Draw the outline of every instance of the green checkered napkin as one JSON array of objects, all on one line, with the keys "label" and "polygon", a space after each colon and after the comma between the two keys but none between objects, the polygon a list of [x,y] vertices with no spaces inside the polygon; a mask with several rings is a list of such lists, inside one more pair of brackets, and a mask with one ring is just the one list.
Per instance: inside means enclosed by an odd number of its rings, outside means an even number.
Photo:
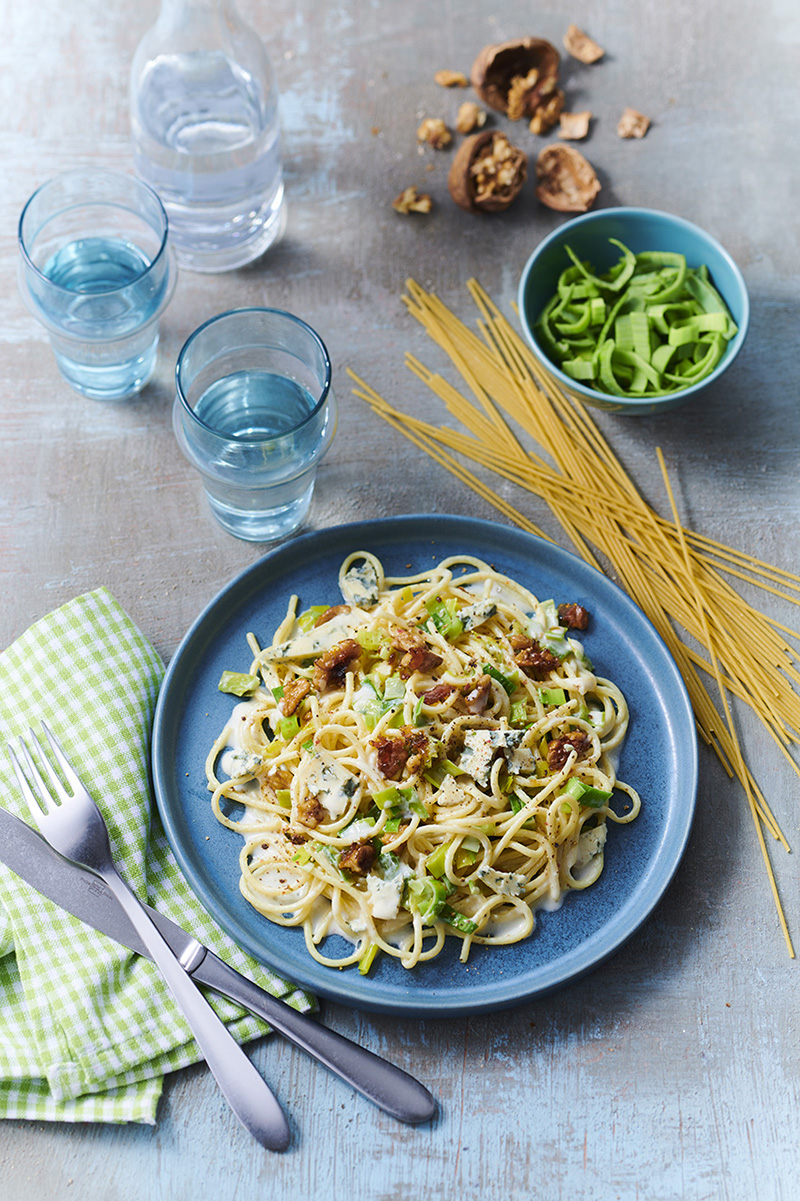
[{"label": "green checkered napkin", "polygon": [[[50,902],[0,863],[0,1117],[48,1120],[153,1123],[165,1073],[200,1060],[200,1052],[154,965],[96,932]],[[149,742],[153,710],[164,669],[159,657],[107,590],[100,589],[80,597],[37,622],[0,656],[0,742],[13,741],[44,717],[107,817],[115,860],[137,894],[199,938],[227,962],[299,1010],[312,1008],[313,1000],[248,957],[216,927],[183,878],[151,806],[148,778]],[[240,1043],[267,1032],[267,1025],[211,992],[208,997]],[[0,803],[16,815],[30,821],[4,748],[0,746]]]}]

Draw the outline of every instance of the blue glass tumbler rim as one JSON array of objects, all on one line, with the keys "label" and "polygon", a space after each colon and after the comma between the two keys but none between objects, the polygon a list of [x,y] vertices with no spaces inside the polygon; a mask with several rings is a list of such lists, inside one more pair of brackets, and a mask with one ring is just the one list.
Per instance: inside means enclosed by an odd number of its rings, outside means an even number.
[{"label": "blue glass tumbler rim", "polygon": [[179,353],[175,369],[176,391],[182,410],[194,423],[208,433],[227,442],[248,441],[235,434],[224,434],[200,417],[188,401],[181,383],[181,370],[185,357],[194,341],[209,327],[227,318],[252,314],[267,314],[288,319],[308,333],[321,352],[325,373],[320,395],[314,406],[299,423],[288,430],[269,440],[278,442],[282,438],[294,435],[311,422],[319,413],[330,395],[332,383],[332,366],[327,348],[321,337],[307,322],[286,310],[263,306],[247,306],[224,311],[208,319],[196,328],[185,341]]},{"label": "blue glass tumbler rim", "polygon": [[[37,197],[48,187],[59,180],[72,176],[84,175],[103,176],[110,179],[121,179],[134,184],[150,195],[163,219],[164,230],[158,249],[153,257],[138,274],[123,285],[104,289],[102,294],[109,296],[126,290],[152,272],[159,262],[168,253],[169,239],[169,230],[167,213],[157,193],[146,183],[135,176],[124,172],[117,172],[102,168],[94,168],[90,167],[71,170],[52,177],[40,184],[30,196],[22,209],[18,223],[17,238],[20,253],[26,265],[43,284],[54,290],[68,295],[72,290],[55,282],[43,273],[32,260],[25,244],[23,233],[23,225],[26,214]],[[67,206],[61,211],[70,211],[94,203],[89,199],[83,199]]]}]

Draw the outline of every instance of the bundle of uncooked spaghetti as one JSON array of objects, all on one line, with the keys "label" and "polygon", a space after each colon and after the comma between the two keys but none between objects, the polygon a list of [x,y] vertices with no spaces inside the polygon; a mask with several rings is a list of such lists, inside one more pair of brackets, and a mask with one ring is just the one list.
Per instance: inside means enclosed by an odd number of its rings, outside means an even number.
[{"label": "bundle of uncooked spaghetti", "polygon": [[[794,953],[765,838],[765,831],[788,851],[788,843],[744,759],[729,704],[729,695],[751,707],[795,771],[800,772],[791,752],[800,742],[800,674],[795,665],[796,654],[786,638],[800,636],[751,605],[720,573],[740,579],[794,603],[800,603],[800,578],[682,527],[662,455],[657,451],[671,509],[671,520],[661,516],[645,502],[586,408],[563,393],[546,377],[524,340],[474,280],[467,285],[480,313],[475,333],[435,296],[409,280],[406,306],[455,365],[472,399],[408,354],[406,361],[411,370],[432,389],[467,432],[431,424],[402,413],[350,371],[358,387],[353,390],[381,416],[499,510],[508,520],[541,537],[548,536],[464,465],[466,459],[544,499],[580,555],[599,570],[608,561],[619,582],[652,622],[669,648],[687,685],[700,735],[715,750],[729,775],[736,775],[744,788],[789,954]],[[523,447],[508,418],[546,453],[547,458]],[[714,682],[715,702],[703,677]]]}]

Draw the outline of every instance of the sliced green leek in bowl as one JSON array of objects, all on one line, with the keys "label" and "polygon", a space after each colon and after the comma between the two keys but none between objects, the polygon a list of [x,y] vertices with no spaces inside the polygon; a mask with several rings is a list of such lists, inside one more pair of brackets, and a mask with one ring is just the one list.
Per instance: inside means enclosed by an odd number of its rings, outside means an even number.
[{"label": "sliced green leek in bowl", "polygon": [[564,223],[540,242],[527,261],[519,284],[518,305],[523,331],[543,376],[574,399],[620,414],[643,415],[676,408],[713,385],[732,364],[742,346],[749,325],[749,299],[742,274],[732,257],[713,236],[682,218],[655,210],[623,207],[594,211]]}]

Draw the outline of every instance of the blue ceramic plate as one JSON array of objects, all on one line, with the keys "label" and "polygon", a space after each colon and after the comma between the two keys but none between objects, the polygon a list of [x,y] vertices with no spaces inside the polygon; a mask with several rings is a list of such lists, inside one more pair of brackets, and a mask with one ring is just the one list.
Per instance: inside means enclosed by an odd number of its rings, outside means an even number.
[{"label": "blue ceramic plate", "polygon": [[[366,1010],[433,1016],[481,1012],[508,1007],[560,987],[598,965],[620,947],[649,916],[669,884],[685,849],[694,811],[697,776],[697,745],[691,707],[680,674],[659,636],[633,602],[608,579],[565,550],[512,528],[455,516],[417,515],[360,523],[307,534],[281,546],[235,578],[203,612],[186,635],[168,669],[157,706],[153,744],[154,783],[161,816],[177,860],[200,900],[230,936],[257,959],[322,996]],[[535,933],[525,942],[495,950],[474,946],[468,964],[458,963],[459,941],[452,939],[439,957],[409,972],[389,957],[379,957],[369,975],[322,967],[306,953],[302,930],[273,925],[245,902],[238,889],[240,837],[220,826],[211,812],[204,770],[208,750],[229,716],[233,699],[217,691],[222,670],[247,670],[250,660],[247,631],[266,644],[284,615],[289,594],[298,593],[301,608],[313,603],[338,603],[338,567],[348,553],[361,549],[377,553],[389,574],[409,574],[452,554],[467,553],[483,558],[542,598],[579,602],[591,611],[590,628],[580,637],[597,673],[614,679],[627,695],[632,717],[618,773],[642,793],[643,809],[634,824],[610,827],[603,875],[588,891],[570,894],[558,912],[538,913]]]}]

